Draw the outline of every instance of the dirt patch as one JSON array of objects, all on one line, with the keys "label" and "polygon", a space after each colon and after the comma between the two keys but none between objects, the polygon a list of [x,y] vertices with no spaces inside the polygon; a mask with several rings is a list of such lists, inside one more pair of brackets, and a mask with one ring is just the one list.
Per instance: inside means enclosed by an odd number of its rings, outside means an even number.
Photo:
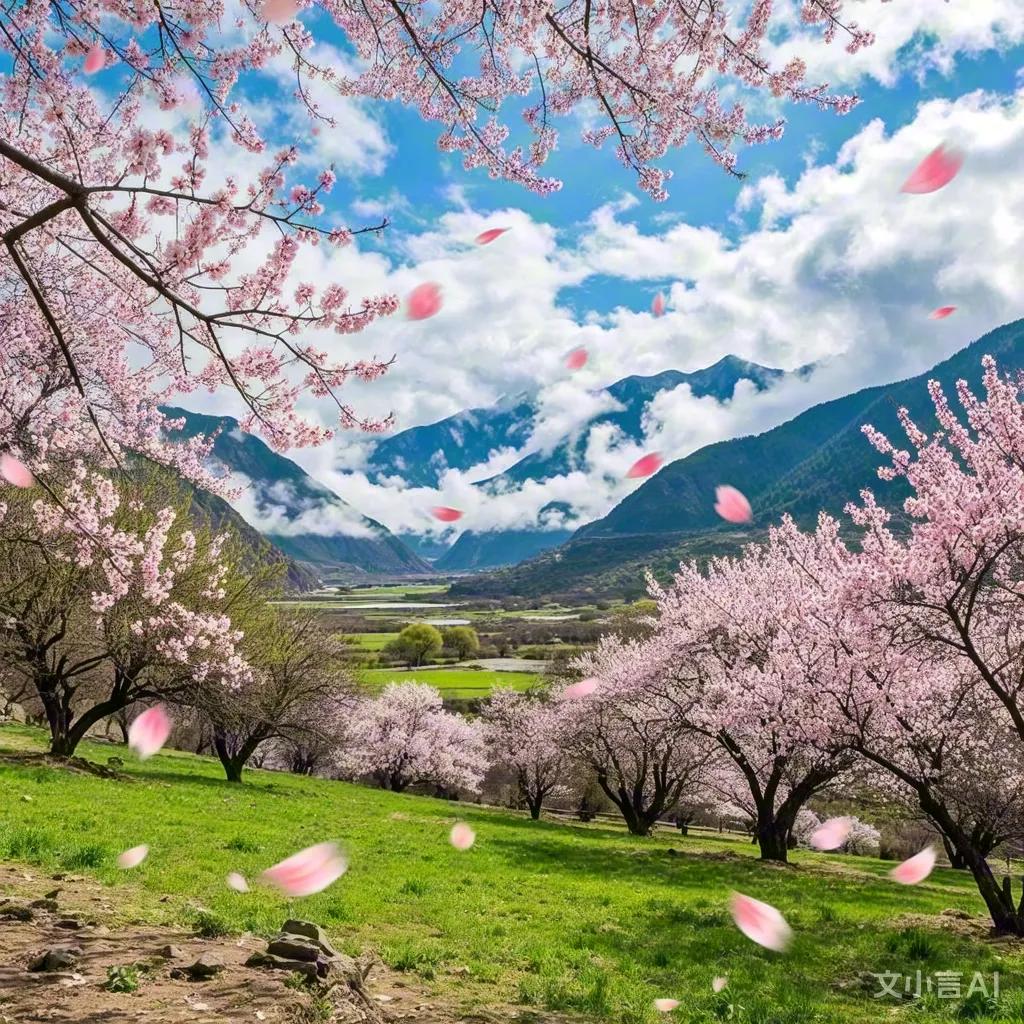
[{"label": "dirt patch", "polygon": [[[461,1014],[456,1008],[441,1005],[413,980],[376,963],[365,983],[371,1010],[367,1011],[336,993],[299,987],[287,974],[243,966],[248,957],[267,948],[266,939],[251,935],[208,940],[178,928],[113,923],[110,890],[84,877],[66,874],[51,876],[0,864],[0,1024],[169,1024],[188,1021],[197,1024],[319,1024],[323,1022],[412,1021],[424,1024],[449,1024],[456,1021],[511,1021],[516,1011]],[[131,967],[139,980],[136,992],[108,991],[109,968]],[[73,950],[71,961],[55,970],[28,970],[48,951]],[[187,968],[203,958],[221,966],[207,981],[188,978]]]},{"label": "dirt patch", "polygon": [[30,766],[34,765],[60,769],[80,774],[87,774],[122,781],[135,781],[132,777],[118,772],[112,767],[92,762],[80,757],[60,757],[46,753],[33,752],[0,754],[0,764],[6,763],[22,766]]}]

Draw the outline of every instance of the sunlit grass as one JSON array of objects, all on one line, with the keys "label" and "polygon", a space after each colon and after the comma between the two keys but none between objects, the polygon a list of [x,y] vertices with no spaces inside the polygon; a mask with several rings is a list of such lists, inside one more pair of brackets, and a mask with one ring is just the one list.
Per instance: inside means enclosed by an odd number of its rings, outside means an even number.
[{"label": "sunlit grass", "polygon": [[[250,771],[241,787],[224,782],[218,762],[170,751],[141,764],[119,747],[86,743],[80,753],[101,764],[114,754],[126,758],[125,779],[111,780],[51,767],[0,762],[0,858],[97,877],[112,888],[121,918],[183,923],[209,934],[247,930],[269,934],[289,913],[318,921],[350,952],[373,947],[391,967],[416,973],[447,999],[465,1006],[511,1002],[630,1024],[655,1021],[651,999],[668,995],[683,1001],[668,1021],[709,1022],[726,1019],[761,1024],[920,1022],[1021,1019],[1024,960],[1019,947],[972,938],[955,931],[964,924],[940,913],[949,907],[982,916],[982,907],[968,876],[940,869],[923,885],[903,888],[886,880],[889,864],[870,859],[799,853],[791,867],[764,866],[740,837],[660,835],[642,840],[608,825],[536,823],[513,813],[284,774]],[[351,861],[349,873],[324,893],[291,903],[261,887],[240,895],[223,884],[229,870],[255,880],[263,869],[302,847],[326,839],[341,841]],[[877,1001],[867,973],[918,971],[1000,972],[1004,997],[995,1013],[957,1000]],[[776,955],[751,944],[732,925],[726,905],[733,888],[777,905],[796,931],[790,953]],[[20,727],[0,728],[0,751],[41,749],[41,733]],[[457,817],[468,821],[478,834],[474,848],[460,853],[448,843],[448,831]],[[150,858],[129,874],[114,866],[117,852],[140,843],[150,844]],[[716,974],[730,978],[726,992],[716,996],[709,987]]]}]

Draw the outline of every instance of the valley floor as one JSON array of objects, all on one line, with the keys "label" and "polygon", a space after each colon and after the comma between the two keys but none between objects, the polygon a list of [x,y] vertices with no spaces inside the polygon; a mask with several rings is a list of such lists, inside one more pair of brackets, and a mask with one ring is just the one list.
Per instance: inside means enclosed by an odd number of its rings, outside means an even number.
[{"label": "valley floor", "polygon": [[[514,813],[278,773],[251,771],[241,786],[224,782],[217,762],[169,751],[140,764],[118,746],[84,744],[80,754],[102,765],[113,755],[126,760],[114,779],[25,757],[43,746],[39,731],[8,725],[0,729],[0,887],[7,888],[70,872],[95,889],[110,929],[176,928],[213,935],[269,936],[290,916],[315,921],[350,955],[374,950],[385,963],[384,981],[402,980],[428,1005],[447,1008],[437,1019],[489,1016],[508,1021],[519,1014],[638,1024],[657,1020],[653,998],[677,998],[682,1004],[663,1020],[697,1022],[730,1020],[752,1024],[873,1024],[881,1019],[918,1024],[957,1020],[1020,1021],[1024,1012],[1024,945],[990,938],[971,880],[959,872],[939,869],[920,887],[899,887],[885,877],[891,865],[878,860],[798,853],[789,867],[762,865],[742,837],[668,833],[640,840],[611,825],[534,822]],[[255,883],[262,870],[298,849],[329,838],[341,842],[351,862],[348,874],[322,894],[291,902]],[[735,929],[727,909],[732,889],[778,906],[796,932],[791,950],[782,956],[753,945]],[[915,980],[934,990],[918,999],[878,998],[881,976]],[[448,830],[460,818],[476,829],[476,845],[462,853],[448,843]],[[150,847],[149,859],[129,873],[115,867],[116,854],[142,842]],[[991,993],[994,973],[999,975],[999,1000],[965,995],[977,972]],[[941,995],[934,986],[941,971],[960,975],[961,996]],[[234,893],[223,881],[234,870],[254,883],[250,893]],[[728,977],[727,989],[715,995],[710,984],[715,976]]]}]

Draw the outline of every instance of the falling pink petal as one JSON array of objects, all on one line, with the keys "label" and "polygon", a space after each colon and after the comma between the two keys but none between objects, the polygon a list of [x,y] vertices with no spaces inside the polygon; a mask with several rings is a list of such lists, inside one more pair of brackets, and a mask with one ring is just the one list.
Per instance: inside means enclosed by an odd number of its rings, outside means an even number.
[{"label": "falling pink petal", "polygon": [[654,1008],[660,1012],[670,1012],[680,1005],[679,1001],[671,998],[658,998],[653,1001]]},{"label": "falling pink petal", "polygon": [[23,488],[31,487],[34,482],[32,474],[26,466],[18,459],[8,454],[2,454],[0,458],[0,476],[11,485]]},{"label": "falling pink petal", "polygon": [[475,841],[475,832],[467,823],[458,822],[452,828],[450,834],[450,841],[453,847],[462,851],[467,850],[472,847]]},{"label": "falling pink petal", "polygon": [[240,873],[232,872],[226,876],[226,883],[228,887],[238,892],[244,893],[249,891],[249,887],[245,878]]},{"label": "falling pink petal", "polygon": [[724,990],[728,983],[727,978],[722,976],[718,976],[713,979],[712,988],[715,993],[719,993]]},{"label": "falling pink petal", "polygon": [[260,11],[260,16],[267,22],[279,25],[293,21],[299,9],[299,4],[294,0],[265,0]]},{"label": "falling pink petal", "polygon": [[852,822],[849,817],[836,817],[826,821],[812,833],[809,842],[812,847],[821,851],[833,850],[841,847],[849,835]]},{"label": "falling pink petal", "polygon": [[630,468],[626,474],[626,478],[635,479],[648,477],[657,471],[663,463],[662,456],[657,451],[646,455],[637,460]]},{"label": "falling pink petal", "polygon": [[346,872],[348,864],[335,843],[327,842],[304,849],[263,872],[263,878],[278,888],[289,897],[301,897],[311,895],[326,889]]},{"label": "falling pink petal", "polygon": [[651,304],[651,310],[654,316],[658,317],[662,316],[665,310],[666,306],[664,295],[659,292],[655,296]]},{"label": "falling pink petal", "polygon": [[930,875],[936,863],[936,854],[934,848],[929,846],[917,854],[904,861],[889,872],[890,877],[896,882],[907,885],[918,884]]},{"label": "falling pink petal", "polygon": [[92,45],[87,54],[83,67],[85,74],[92,74],[104,68],[106,57],[102,44],[98,41]]},{"label": "falling pink petal", "polygon": [[787,947],[793,932],[779,911],[775,907],[734,891],[731,902],[731,911],[735,924],[744,935],[756,943],[774,951],[781,952]]},{"label": "falling pink petal", "polygon": [[956,311],[957,307],[955,306],[943,306],[936,309],[930,314],[930,318],[934,320],[938,320],[946,318]]},{"label": "falling pink petal", "polygon": [[406,309],[408,320],[422,320],[434,316],[442,307],[441,289],[438,284],[431,282],[420,284],[410,292],[406,301]]},{"label": "falling pink petal", "polygon": [[571,351],[565,359],[565,366],[569,369],[574,371],[582,368],[588,362],[588,353],[586,348],[580,347]]},{"label": "falling pink petal", "polygon": [[136,752],[140,759],[145,760],[158,752],[166,742],[171,732],[172,723],[162,704],[145,711],[134,720],[129,728],[128,737],[129,747]]},{"label": "falling pink petal", "polygon": [[965,155],[961,149],[943,144],[938,147],[925,157],[902,186],[901,192],[915,194],[924,194],[934,192],[948,184],[957,174],[964,163]]},{"label": "falling pink petal", "polygon": [[725,520],[732,523],[750,523],[753,517],[751,505],[745,496],[737,489],[727,484],[716,487],[714,511]]},{"label": "falling pink petal", "polygon": [[454,522],[460,519],[464,513],[460,510],[455,508],[442,506],[437,506],[430,510],[433,517],[443,522]]},{"label": "falling pink petal", "polygon": [[478,245],[488,245],[510,229],[506,228],[494,228],[486,230],[478,235],[475,240]]},{"label": "falling pink petal", "polygon": [[599,685],[599,680],[595,678],[587,678],[568,686],[563,692],[564,696],[570,699],[578,699],[588,696],[596,691]]},{"label": "falling pink petal", "polygon": [[131,869],[136,867],[144,861],[148,855],[149,849],[147,845],[143,844],[124,851],[118,856],[117,861],[118,866],[123,869]]}]

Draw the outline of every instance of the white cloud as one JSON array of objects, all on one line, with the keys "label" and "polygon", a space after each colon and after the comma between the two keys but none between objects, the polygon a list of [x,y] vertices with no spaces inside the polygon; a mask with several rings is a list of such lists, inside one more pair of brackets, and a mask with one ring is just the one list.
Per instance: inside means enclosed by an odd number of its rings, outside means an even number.
[{"label": "white cloud", "polygon": [[[774,176],[750,183],[740,195],[740,212],[758,223],[734,237],[712,228],[676,223],[649,235],[629,220],[632,205],[620,202],[596,210],[575,246],[555,229],[513,208],[482,215],[467,207],[443,215],[427,230],[395,238],[404,263],[358,249],[303,249],[295,279],[343,282],[353,296],[389,291],[403,295],[427,279],[441,284],[446,305],[437,316],[414,324],[397,315],[356,336],[329,336],[330,351],[342,359],[397,355],[394,369],[377,383],[347,387],[345,397],[363,414],[395,409],[401,429],[533,388],[542,409],[530,447],[546,447],[598,412],[601,403],[590,392],[624,376],[707,366],[728,353],[787,369],[815,361],[826,364],[809,382],[792,382],[759,396],[741,388],[731,402],[720,405],[679,391],[659,398],[650,411],[647,436],[639,447],[600,431],[590,436],[589,469],[494,498],[471,486],[481,475],[448,471],[438,491],[370,483],[359,470],[374,439],[345,433],[332,445],[291,455],[360,510],[397,530],[443,530],[428,514],[439,503],[465,509],[462,528],[527,526],[550,501],[566,501],[579,521],[601,515],[638,484],[622,475],[643,450],[655,449],[674,459],[716,439],[763,430],[828,397],[921,372],[998,324],[1022,315],[1018,264],[1024,248],[1024,179],[1013,170],[1024,165],[1024,91],[1007,98],[977,93],[923,105],[912,123],[891,134],[876,120],[848,141],[833,164],[810,164],[792,185]],[[944,139],[956,139],[970,154],[961,175],[943,191],[925,197],[902,194],[899,187],[919,160]],[[637,306],[578,318],[561,302],[561,292],[597,275],[636,282]],[[648,313],[649,293],[670,279],[668,312],[657,320]],[[562,364],[567,351],[582,344],[591,353],[586,368],[571,376]],[[475,234],[494,225],[511,229],[490,246],[475,246]],[[928,319],[932,308],[956,304],[957,315],[939,323]],[[330,421],[326,405],[305,410]]]},{"label": "white cloud", "polygon": [[867,0],[846,0],[841,20],[855,23],[875,34],[875,43],[853,55],[844,52],[847,37],[841,30],[831,44],[824,43],[819,26],[803,26],[800,21],[801,0],[778,0],[773,10],[781,41],[764,49],[774,64],[781,64],[799,55],[808,65],[808,81],[851,87],[868,78],[890,86],[905,72],[918,77],[932,68],[948,76],[958,56],[976,56],[986,51],[1005,49],[1024,41],[1024,5],[1018,0]]}]

